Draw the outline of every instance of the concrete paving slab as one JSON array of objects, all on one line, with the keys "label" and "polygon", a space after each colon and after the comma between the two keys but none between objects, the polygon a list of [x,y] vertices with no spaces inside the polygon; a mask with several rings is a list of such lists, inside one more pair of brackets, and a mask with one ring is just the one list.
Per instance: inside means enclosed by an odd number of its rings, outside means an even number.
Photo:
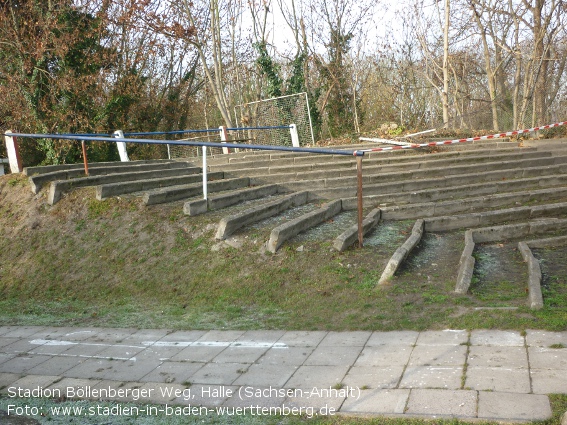
[{"label": "concrete paving slab", "polygon": [[248,343],[252,342],[259,343],[269,343],[273,344],[279,341],[285,333],[285,331],[259,330],[250,330],[252,331],[247,331],[238,338],[235,342],[243,342]]},{"label": "concrete paving slab", "polygon": [[223,346],[191,346],[178,351],[173,355],[169,358],[173,361],[202,362],[209,362],[227,348]]},{"label": "concrete paving slab", "polygon": [[210,342],[208,341],[217,342],[234,342],[246,332],[242,331],[223,331],[213,330],[207,332],[195,341],[202,342]]},{"label": "concrete paving slab", "polygon": [[235,385],[241,385],[263,387],[272,387],[283,388],[286,383],[300,366],[270,364],[266,363],[267,364],[252,364],[246,372],[246,373],[240,375],[233,383]]},{"label": "concrete paving slab", "polygon": [[528,369],[516,369],[504,367],[472,367],[468,366],[466,373],[465,389],[466,388],[482,391],[491,391],[515,393],[531,393],[530,375]]},{"label": "concrete paving slab", "polygon": [[144,342],[148,345],[152,342],[157,342],[161,343],[168,342],[178,342],[182,343],[189,342],[193,342],[197,341],[209,332],[206,331],[176,331],[170,332],[160,338],[150,338]]},{"label": "concrete paving slab", "polygon": [[42,354],[54,356],[60,355],[68,350],[74,343],[69,342],[69,344],[53,344],[49,343],[49,339],[47,343],[41,345],[37,345],[37,347],[29,351],[30,354]]},{"label": "concrete paving slab", "polygon": [[348,386],[361,388],[374,389],[387,389],[396,388],[402,376],[404,370],[404,366],[377,367],[366,366],[358,367],[353,367],[352,366],[343,380],[343,383]]},{"label": "concrete paving slab", "polygon": [[565,371],[567,377],[567,348],[556,348],[534,347],[529,347],[528,349],[530,361],[530,366],[535,369],[560,369]]},{"label": "concrete paving slab", "polygon": [[[222,405],[226,400],[237,392],[239,387],[235,386],[219,385],[209,385],[193,384],[190,388],[191,402],[190,400],[192,406],[207,406],[214,407]],[[186,396],[182,395],[172,400],[172,403],[177,404],[187,405],[187,401]]]},{"label": "concrete paving slab", "polygon": [[301,366],[314,350],[314,347],[288,347],[286,348],[271,348],[266,351],[264,355],[257,360],[257,363],[262,364],[270,364],[294,366]]},{"label": "concrete paving slab", "polygon": [[8,386],[22,377],[18,374],[10,373],[0,373],[0,394],[2,393],[2,389],[4,389]]},{"label": "concrete paving slab", "polygon": [[285,401],[285,405],[292,407],[300,407],[306,409],[304,412],[304,416],[311,417],[321,414],[332,414],[338,411],[344,403],[346,397],[334,397],[312,396],[309,389],[301,395],[301,389],[294,389],[295,395],[288,397]]},{"label": "concrete paving slab", "polygon": [[[172,359],[177,355],[184,350],[184,347],[174,346],[150,346],[136,355],[136,360],[140,361],[156,359],[160,361],[164,361]],[[177,361],[181,361],[186,359],[174,359]]]},{"label": "concrete paving slab", "polygon": [[18,339],[8,345],[2,346],[2,352],[7,353],[15,353],[17,354],[26,353],[30,351],[33,351],[43,344],[42,342],[38,342],[32,343],[29,339]]},{"label": "concrete paving slab", "polygon": [[180,362],[168,361],[159,365],[154,369],[140,379],[141,382],[147,382],[164,383],[168,384],[173,383],[184,385],[188,382],[190,382],[190,377],[203,367],[203,363]]},{"label": "concrete paving slab", "polygon": [[21,356],[16,356],[10,359],[5,362],[0,364],[0,373],[7,373],[26,374],[30,370],[42,363],[50,359],[52,356],[38,355],[19,355]]},{"label": "concrete paving slab", "polygon": [[525,394],[494,392],[479,392],[478,407],[478,419],[518,421],[535,421],[548,419],[551,415],[551,407],[547,396],[532,394]]},{"label": "concrete paving slab", "polygon": [[5,347],[7,347],[19,341],[20,341],[20,339],[16,337],[0,337],[0,352],[6,352]]},{"label": "concrete paving slab", "polygon": [[350,347],[355,346],[364,346],[368,340],[372,333],[363,331],[358,331],[354,332],[329,332],[318,345],[323,346],[331,346],[335,347],[346,346]]},{"label": "concrete paving slab", "polygon": [[60,376],[70,369],[80,364],[86,360],[85,358],[77,357],[65,357],[55,356],[33,368],[28,371],[28,373],[39,375],[51,375]]},{"label": "concrete paving slab", "polygon": [[157,360],[134,361],[124,360],[94,359],[86,359],[84,362],[72,368],[66,372],[66,376],[78,378],[92,378],[105,380],[138,381],[157,367],[161,362]]},{"label": "concrete paving slab", "polygon": [[512,331],[492,330],[472,330],[470,340],[471,345],[478,345],[511,346],[524,346],[524,339],[519,332]]},{"label": "concrete paving slab", "polygon": [[281,406],[285,399],[282,397],[267,397],[263,395],[262,388],[247,388],[252,391],[246,391],[242,387],[237,391],[223,403],[224,406],[231,407],[253,407],[257,406],[262,407],[272,407]]},{"label": "concrete paving slab", "polygon": [[63,378],[52,383],[48,388],[49,390],[58,391],[60,392],[62,397],[66,398],[87,399],[96,399],[99,397],[91,396],[87,396],[85,389],[97,384],[101,381],[97,380],[85,379],[67,378]]},{"label": "concrete paving slab", "polygon": [[416,345],[454,345],[467,344],[469,336],[469,332],[465,330],[449,330],[437,331],[429,331],[421,332],[417,338]]},{"label": "concrete paving slab", "polygon": [[327,332],[321,331],[307,332],[309,331],[289,331],[284,333],[280,339],[276,342],[287,345],[291,347],[314,347],[318,345],[323,339],[327,334]]},{"label": "concrete paving slab", "polygon": [[14,382],[9,386],[15,391],[19,394],[17,395],[21,394],[25,397],[29,397],[24,393],[28,391],[34,391],[30,394],[34,397],[43,397],[44,394],[48,394],[48,391],[44,391],[54,383],[60,380],[60,377],[56,375],[55,376],[43,375],[32,375],[30,374],[19,379]]},{"label": "concrete paving slab", "polygon": [[122,343],[122,341],[138,331],[138,329],[134,328],[105,328],[103,329],[99,329],[95,335],[89,336],[85,341],[96,343],[112,343],[110,344]]},{"label": "concrete paving slab", "polygon": [[469,352],[467,362],[469,366],[482,367],[499,367],[528,368],[528,358],[526,349],[522,347],[482,346],[471,346]]},{"label": "concrete paving slab", "polygon": [[147,348],[140,345],[132,345],[118,344],[109,347],[97,353],[97,356],[104,358],[123,359],[132,359],[136,357],[135,356]]},{"label": "concrete paving slab", "polygon": [[405,366],[409,360],[413,347],[405,345],[379,345],[377,346],[366,346],[361,352],[354,365],[357,366],[378,366],[382,367],[389,366]]},{"label": "concrete paving slab", "polygon": [[540,369],[531,369],[530,373],[532,384],[532,392],[538,394],[547,394],[558,393],[567,394],[567,378],[566,380],[567,372],[564,370]]},{"label": "concrete paving slab", "polygon": [[370,347],[384,345],[402,345],[411,346],[415,344],[420,333],[413,331],[391,331],[389,332],[373,332],[372,334],[366,343],[366,347]]},{"label": "concrete paving slab", "polygon": [[70,356],[78,356],[86,358],[93,358],[97,356],[102,351],[109,347],[109,344],[103,343],[80,342],[73,345],[69,345],[67,350],[65,350],[61,355]]},{"label": "concrete paving slab", "polygon": [[304,389],[309,388],[326,388],[331,387],[342,382],[349,368],[348,366],[316,366],[306,365],[298,368],[290,379],[285,385],[289,388],[300,388]]},{"label": "concrete paving slab", "polygon": [[412,350],[408,365],[411,366],[461,366],[465,364],[466,360],[467,347],[459,345],[455,346],[447,345],[424,345],[426,346],[418,345]]},{"label": "concrete paving slab", "polygon": [[250,365],[246,363],[209,363],[205,365],[189,378],[190,382],[200,384],[207,384],[230,385],[242,374],[246,372]]},{"label": "concrete paving slab", "polygon": [[535,346],[548,347],[548,348],[552,345],[562,344],[567,348],[567,332],[555,332],[535,330],[526,330],[526,342],[528,346]]},{"label": "concrete paving slab", "polygon": [[341,412],[364,414],[403,414],[409,398],[410,393],[410,389],[394,389],[392,390],[376,389],[361,391],[361,398],[347,398],[344,402],[341,408]]},{"label": "concrete paving slab", "polygon": [[172,331],[165,329],[141,329],[131,335],[123,340],[123,344],[131,344],[136,345],[144,343],[142,342],[154,341],[158,341],[166,337]]},{"label": "concrete paving slab", "polygon": [[82,341],[95,336],[101,330],[98,328],[82,328],[78,329],[73,327],[63,327],[59,328],[48,328],[33,335],[34,339],[58,340],[69,341],[73,342]]},{"label": "concrete paving slab", "polygon": [[211,360],[215,363],[253,363],[257,360],[267,351],[268,347],[249,347],[232,346],[228,347]]},{"label": "concrete paving slab", "polygon": [[410,394],[406,410],[406,414],[411,415],[424,415],[438,417],[446,417],[473,418],[477,416],[476,412],[477,406],[477,391],[448,391],[432,389],[423,389],[421,390],[412,390]]},{"label": "concrete paving slab", "polygon": [[[146,403],[167,404],[177,398],[190,398],[190,389],[186,385],[170,383],[166,384],[158,382],[147,382],[140,387],[140,393],[144,395],[142,402]],[[186,405],[189,401],[188,399],[185,403]]]},{"label": "concrete paving slab", "polygon": [[9,326],[3,328],[4,333],[2,333],[2,338],[8,338],[12,337],[17,338],[27,338],[32,336],[46,329],[46,327],[42,326],[15,326],[11,327]]},{"label": "concrete paving slab", "polygon": [[305,365],[332,366],[349,366],[354,363],[359,356],[362,350],[362,346],[354,346],[350,347],[342,346],[336,346],[332,347],[319,345],[313,352],[305,361]]},{"label": "concrete paving slab", "polygon": [[439,388],[444,389],[457,390],[461,388],[461,380],[463,372],[463,367],[426,366],[420,366],[416,367],[407,367],[400,383],[400,388]]}]

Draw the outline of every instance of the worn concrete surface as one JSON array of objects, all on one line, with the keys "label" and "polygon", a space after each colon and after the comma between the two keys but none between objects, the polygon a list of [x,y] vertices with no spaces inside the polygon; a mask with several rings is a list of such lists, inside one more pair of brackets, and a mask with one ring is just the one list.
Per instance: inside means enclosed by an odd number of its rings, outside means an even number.
[{"label": "worn concrete surface", "polygon": [[544,420],[551,416],[548,393],[567,393],[567,348],[551,348],[567,343],[567,332],[527,331],[525,335],[514,331],[489,330],[401,331],[388,332],[218,331],[181,331],[132,329],[23,327],[3,325],[0,329],[0,394],[11,399],[28,390],[80,399],[128,401],[186,406],[230,406],[301,407],[315,413],[405,417],[478,419],[517,422]]}]

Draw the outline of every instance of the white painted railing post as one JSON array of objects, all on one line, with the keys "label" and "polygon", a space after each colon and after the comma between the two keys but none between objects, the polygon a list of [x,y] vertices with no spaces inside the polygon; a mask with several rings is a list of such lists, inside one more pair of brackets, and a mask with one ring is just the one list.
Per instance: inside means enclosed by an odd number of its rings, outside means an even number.
[{"label": "white painted railing post", "polygon": [[203,197],[206,201],[207,199],[207,190],[208,192],[207,185],[207,146],[202,146],[202,164],[203,186]]},{"label": "white painted railing post", "polygon": [[[120,157],[121,162],[126,162],[130,161],[129,159],[125,142],[116,142],[116,143]],[[124,139],[124,134],[122,130],[118,130],[113,133],[113,137],[120,139]]]},{"label": "white painted railing post", "polygon": [[290,131],[292,143],[293,148],[294,147],[300,147],[299,136],[298,137],[297,126],[294,124],[290,124]]},{"label": "white painted railing post", "polygon": [[16,137],[7,135],[12,133],[10,129],[5,132],[5,140],[8,158],[9,159],[10,169],[12,173],[21,173],[23,170],[21,158],[19,152],[19,147],[17,142]]},{"label": "white painted railing post", "polygon": [[[220,133],[221,143],[225,143],[228,141],[228,137],[227,128],[226,126],[221,126],[219,127]],[[228,154],[229,152],[229,148],[222,147],[223,154]]]}]

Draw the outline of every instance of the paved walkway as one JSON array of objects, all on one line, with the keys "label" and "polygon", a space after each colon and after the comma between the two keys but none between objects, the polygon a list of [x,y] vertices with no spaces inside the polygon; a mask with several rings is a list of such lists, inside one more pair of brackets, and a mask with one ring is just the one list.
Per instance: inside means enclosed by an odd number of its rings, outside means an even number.
[{"label": "paved walkway", "polygon": [[412,417],[448,417],[519,421],[550,418],[551,410],[547,393],[567,393],[567,332],[558,333],[533,330],[526,333],[494,330],[473,330],[374,332],[226,331],[181,331],[93,328],[0,327],[0,393],[7,397],[30,396],[63,397],[85,399],[113,399],[120,402],[157,403],[170,408],[184,409],[183,414],[215,413],[219,407],[251,414],[301,413],[311,415],[336,413]]}]

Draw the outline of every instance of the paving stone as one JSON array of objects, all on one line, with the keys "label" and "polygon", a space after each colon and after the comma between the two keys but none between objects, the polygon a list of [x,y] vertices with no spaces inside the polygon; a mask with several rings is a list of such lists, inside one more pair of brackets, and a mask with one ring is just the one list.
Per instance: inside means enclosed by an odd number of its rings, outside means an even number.
[{"label": "paving stone", "polygon": [[364,346],[368,340],[372,333],[364,331],[357,331],[353,332],[329,332],[323,339],[318,346],[345,346],[349,347],[358,346]]},{"label": "paving stone", "polygon": [[5,337],[0,337],[0,352],[6,352],[5,347],[7,347],[19,341],[21,339],[14,337],[9,337],[11,338]]},{"label": "paving stone", "polygon": [[229,342],[231,343],[235,341],[243,335],[245,331],[223,331],[213,330],[207,332],[195,341],[204,342]]},{"label": "paving stone", "polygon": [[[233,396],[228,398],[223,404],[224,406],[231,407],[248,407],[252,406],[271,407],[281,406],[286,398],[284,397],[276,397],[264,396],[262,389],[269,391],[269,388],[254,388],[253,390],[246,392],[246,387],[242,387],[235,392]],[[258,394],[258,389],[261,392]]]},{"label": "paving stone", "polygon": [[18,356],[18,354],[12,353],[13,354],[1,353],[0,351],[0,365]]},{"label": "paving stone", "polygon": [[161,362],[158,360],[134,361],[122,360],[97,359],[86,359],[84,362],[74,367],[66,372],[66,376],[78,378],[92,378],[104,380],[108,379],[124,381],[138,381],[157,367]]},{"label": "paving stone", "polygon": [[497,420],[513,420],[531,421],[544,420],[550,418],[552,413],[548,397],[543,395],[493,392],[479,392],[478,409],[478,415],[479,419]]},{"label": "paving stone", "polygon": [[[108,380],[104,380],[93,386],[93,388],[98,388],[100,393],[109,395],[100,397],[101,400],[115,400],[122,403],[129,402],[137,402],[143,399],[140,389],[145,385],[145,383],[133,381],[125,382]],[[113,393],[109,390],[115,390],[116,396],[112,397]]]},{"label": "paving stone", "polygon": [[461,388],[461,380],[463,369],[463,367],[424,366],[418,367],[407,367],[400,383],[400,388],[441,388],[455,390]]},{"label": "paving stone", "polygon": [[18,339],[8,345],[6,345],[1,349],[5,353],[13,353],[18,354],[32,352],[44,344],[39,341],[35,343],[30,342],[30,340],[26,339]]},{"label": "paving stone", "polygon": [[138,354],[147,348],[140,345],[132,345],[116,344],[105,349],[97,353],[97,357],[117,359],[123,359],[121,360],[132,359]]},{"label": "paving stone", "polygon": [[217,363],[254,363],[258,359],[266,352],[268,348],[239,347],[230,346],[221,352],[215,357],[212,360],[212,362]]},{"label": "paving stone", "polygon": [[344,403],[346,397],[334,397],[312,396],[306,392],[302,393],[302,389],[294,389],[295,396],[289,396],[283,404],[287,405],[291,407],[305,408],[304,415],[310,418],[319,415],[332,415],[338,411]]},{"label": "paving stone", "polygon": [[10,332],[16,328],[17,327],[9,326],[0,326],[0,338],[7,333]]},{"label": "paving stone", "polygon": [[56,357],[52,357],[46,361],[35,367],[29,370],[28,373],[37,375],[41,374],[50,375],[64,375],[66,371],[80,364],[86,360],[86,359],[79,357],[63,357],[60,356]]},{"label": "paving stone", "polygon": [[467,375],[465,384],[465,388],[468,388],[483,391],[511,392],[518,393],[528,393],[531,391],[530,380],[530,375],[528,369],[513,369],[505,367],[473,367],[469,366],[466,373]]},{"label": "paving stone", "polygon": [[3,327],[4,332],[1,337],[8,338],[12,337],[17,338],[28,338],[33,336],[33,335],[46,329],[44,326],[15,326],[11,327]]},{"label": "paving stone", "polygon": [[56,328],[48,328],[35,334],[33,338],[41,338],[49,340],[53,340],[68,341],[73,342],[82,341],[95,336],[101,330],[98,328],[86,328],[64,327],[58,327]]},{"label": "paving stone", "polygon": [[241,374],[233,383],[235,385],[261,386],[266,387],[272,386],[282,388],[295,372],[299,366],[267,364],[265,364],[252,364],[245,373]]},{"label": "paving stone", "polygon": [[368,346],[364,347],[356,361],[355,366],[379,366],[383,367],[388,366],[401,366],[406,365],[409,359],[414,346],[398,345],[378,345],[376,346]]},{"label": "paving stone", "polygon": [[390,331],[388,332],[373,332],[366,344],[366,346],[370,347],[382,345],[403,345],[412,346],[416,343],[419,333],[414,331]]},{"label": "paving stone", "polygon": [[534,330],[526,330],[526,342],[528,346],[536,346],[545,347],[549,348],[551,345],[558,344],[562,344],[567,348],[567,332],[557,332]]},{"label": "paving stone", "polygon": [[477,395],[476,391],[459,390],[457,391],[448,391],[432,389],[411,390],[405,414],[412,415],[445,416],[449,417],[470,418],[476,417],[477,401]]},{"label": "paving stone", "polygon": [[401,379],[404,368],[403,366],[377,367],[365,366],[359,367],[354,367],[350,368],[342,383],[353,387],[373,389],[387,389],[397,387],[398,383]]},{"label": "paving stone", "polygon": [[[154,346],[152,345],[143,350],[136,354],[136,361],[152,360],[156,359],[160,361],[165,361],[169,360],[182,361],[187,359],[174,358],[186,348],[178,346],[169,347],[171,346]],[[220,348],[224,350],[224,347]]]},{"label": "paving stone", "polygon": [[136,345],[144,343],[145,346],[148,346],[150,342],[158,341],[167,336],[172,331],[165,329],[141,329],[134,333],[129,336],[123,340],[123,344],[129,344]]},{"label": "paving stone", "polygon": [[100,380],[83,379],[69,378],[64,378],[55,382],[48,387],[51,390],[56,390],[60,391],[61,395],[66,398],[87,399],[96,399],[99,397],[90,397],[85,394],[85,390],[92,387],[100,382]]},{"label": "paving stone", "polygon": [[411,366],[457,366],[464,365],[466,361],[467,346],[435,345],[417,345],[413,350],[410,357],[408,365]]},{"label": "paving stone", "polygon": [[48,341],[44,345],[39,345],[28,352],[31,354],[43,354],[53,356],[57,356],[67,351],[67,350],[76,343],[62,344],[53,344]]},{"label": "paving stone", "polygon": [[206,335],[210,333],[206,331],[198,331],[195,330],[191,331],[178,331],[170,332],[158,339],[151,338],[146,341],[147,343],[154,342],[164,343],[167,342],[172,342],[189,343],[197,341],[202,338]]},{"label": "paving stone", "polygon": [[10,359],[5,362],[0,364],[0,372],[7,373],[25,374],[32,369],[38,365],[50,359],[52,356],[38,355],[19,355]]},{"label": "paving stone", "polygon": [[[207,385],[195,384],[190,386],[191,394],[191,406],[208,406],[213,407],[222,405],[229,397],[229,394],[234,395],[238,390],[238,386],[214,385]],[[187,405],[187,401],[183,395],[171,401],[175,404]]]},{"label": "paving stone", "polygon": [[246,372],[250,365],[243,363],[208,363],[188,379],[193,383],[204,384],[208,384],[231,385],[241,374]]},{"label": "paving stone", "polygon": [[144,376],[138,380],[142,382],[168,383],[173,383],[182,385],[186,382],[190,382],[190,377],[194,375],[198,370],[202,368],[204,364],[202,363],[180,362],[168,361],[161,364]]},{"label": "paving stone", "polygon": [[469,335],[468,331],[464,330],[445,330],[441,331],[425,331],[420,333],[415,344],[420,345],[455,345],[466,344],[468,341]]},{"label": "paving stone", "polygon": [[10,385],[17,390],[15,391],[24,390],[36,390],[41,391],[46,389],[56,381],[60,380],[60,376],[36,375],[28,375],[19,379]]},{"label": "paving stone", "polygon": [[305,365],[334,366],[350,366],[356,361],[362,350],[362,346],[354,346],[350,347],[336,346],[332,347],[320,345],[313,352],[305,361]]},{"label": "paving stone", "polygon": [[272,348],[266,351],[264,355],[256,361],[261,364],[271,364],[282,365],[297,366],[302,365],[315,349],[314,347],[297,347],[292,346],[285,348]]},{"label": "paving stone", "polygon": [[247,331],[239,337],[235,342],[243,342],[268,343],[273,344],[279,341],[285,333],[285,331],[261,330],[253,330],[251,331]]},{"label": "paving stone", "polygon": [[473,330],[471,333],[470,342],[472,346],[481,345],[506,346],[524,346],[524,339],[519,332],[512,331],[492,330]]},{"label": "paving stone", "polygon": [[178,361],[203,362],[209,362],[219,354],[227,348],[223,346],[191,346],[181,350],[177,350],[171,357],[171,361]]},{"label": "paving stone", "polygon": [[319,344],[327,334],[327,332],[321,331],[307,332],[309,331],[289,331],[284,333],[280,339],[276,342],[288,345],[290,347],[315,347],[319,345]]},{"label": "paving stone", "polygon": [[138,329],[132,328],[99,328],[95,335],[89,336],[85,341],[96,343],[102,343],[111,345],[123,342],[122,341],[138,331]]},{"label": "paving stone", "polygon": [[540,369],[531,369],[530,374],[532,382],[532,391],[537,394],[547,394],[560,393],[567,394],[567,378],[566,380],[567,372],[564,370]]},{"label": "paving stone", "polygon": [[556,348],[533,347],[528,348],[530,361],[530,366],[535,369],[560,369],[564,371],[567,377],[567,348],[555,349]]},{"label": "paving stone", "polygon": [[68,346],[68,349],[61,353],[66,356],[80,356],[86,358],[92,357],[96,357],[100,352],[108,348],[107,344],[96,343],[86,342],[80,342],[76,344]]},{"label": "paving stone", "polygon": [[300,388],[304,389],[317,387],[322,388],[326,388],[331,387],[342,382],[349,368],[348,366],[311,366],[305,365],[298,368],[294,374],[287,383],[286,386],[290,388]]},{"label": "paving stone", "polygon": [[21,378],[21,375],[12,373],[0,373],[0,395],[2,392],[2,390],[6,388],[16,381]]},{"label": "paving stone", "polygon": [[489,346],[471,346],[469,352],[468,360],[467,362],[469,366],[482,367],[496,367],[519,368],[528,368],[528,359],[526,349],[523,347],[511,347]]},{"label": "paving stone", "polygon": [[347,398],[340,409],[341,412],[346,413],[383,414],[403,414],[410,394],[410,389],[374,389],[370,390],[365,390],[361,391],[360,398]]},{"label": "paving stone", "polygon": [[157,382],[147,382],[140,387],[141,392],[144,396],[143,400],[138,400],[144,403],[167,404],[173,400],[181,398],[187,403],[191,403],[191,391],[190,387],[179,383],[170,383],[166,384]]}]

